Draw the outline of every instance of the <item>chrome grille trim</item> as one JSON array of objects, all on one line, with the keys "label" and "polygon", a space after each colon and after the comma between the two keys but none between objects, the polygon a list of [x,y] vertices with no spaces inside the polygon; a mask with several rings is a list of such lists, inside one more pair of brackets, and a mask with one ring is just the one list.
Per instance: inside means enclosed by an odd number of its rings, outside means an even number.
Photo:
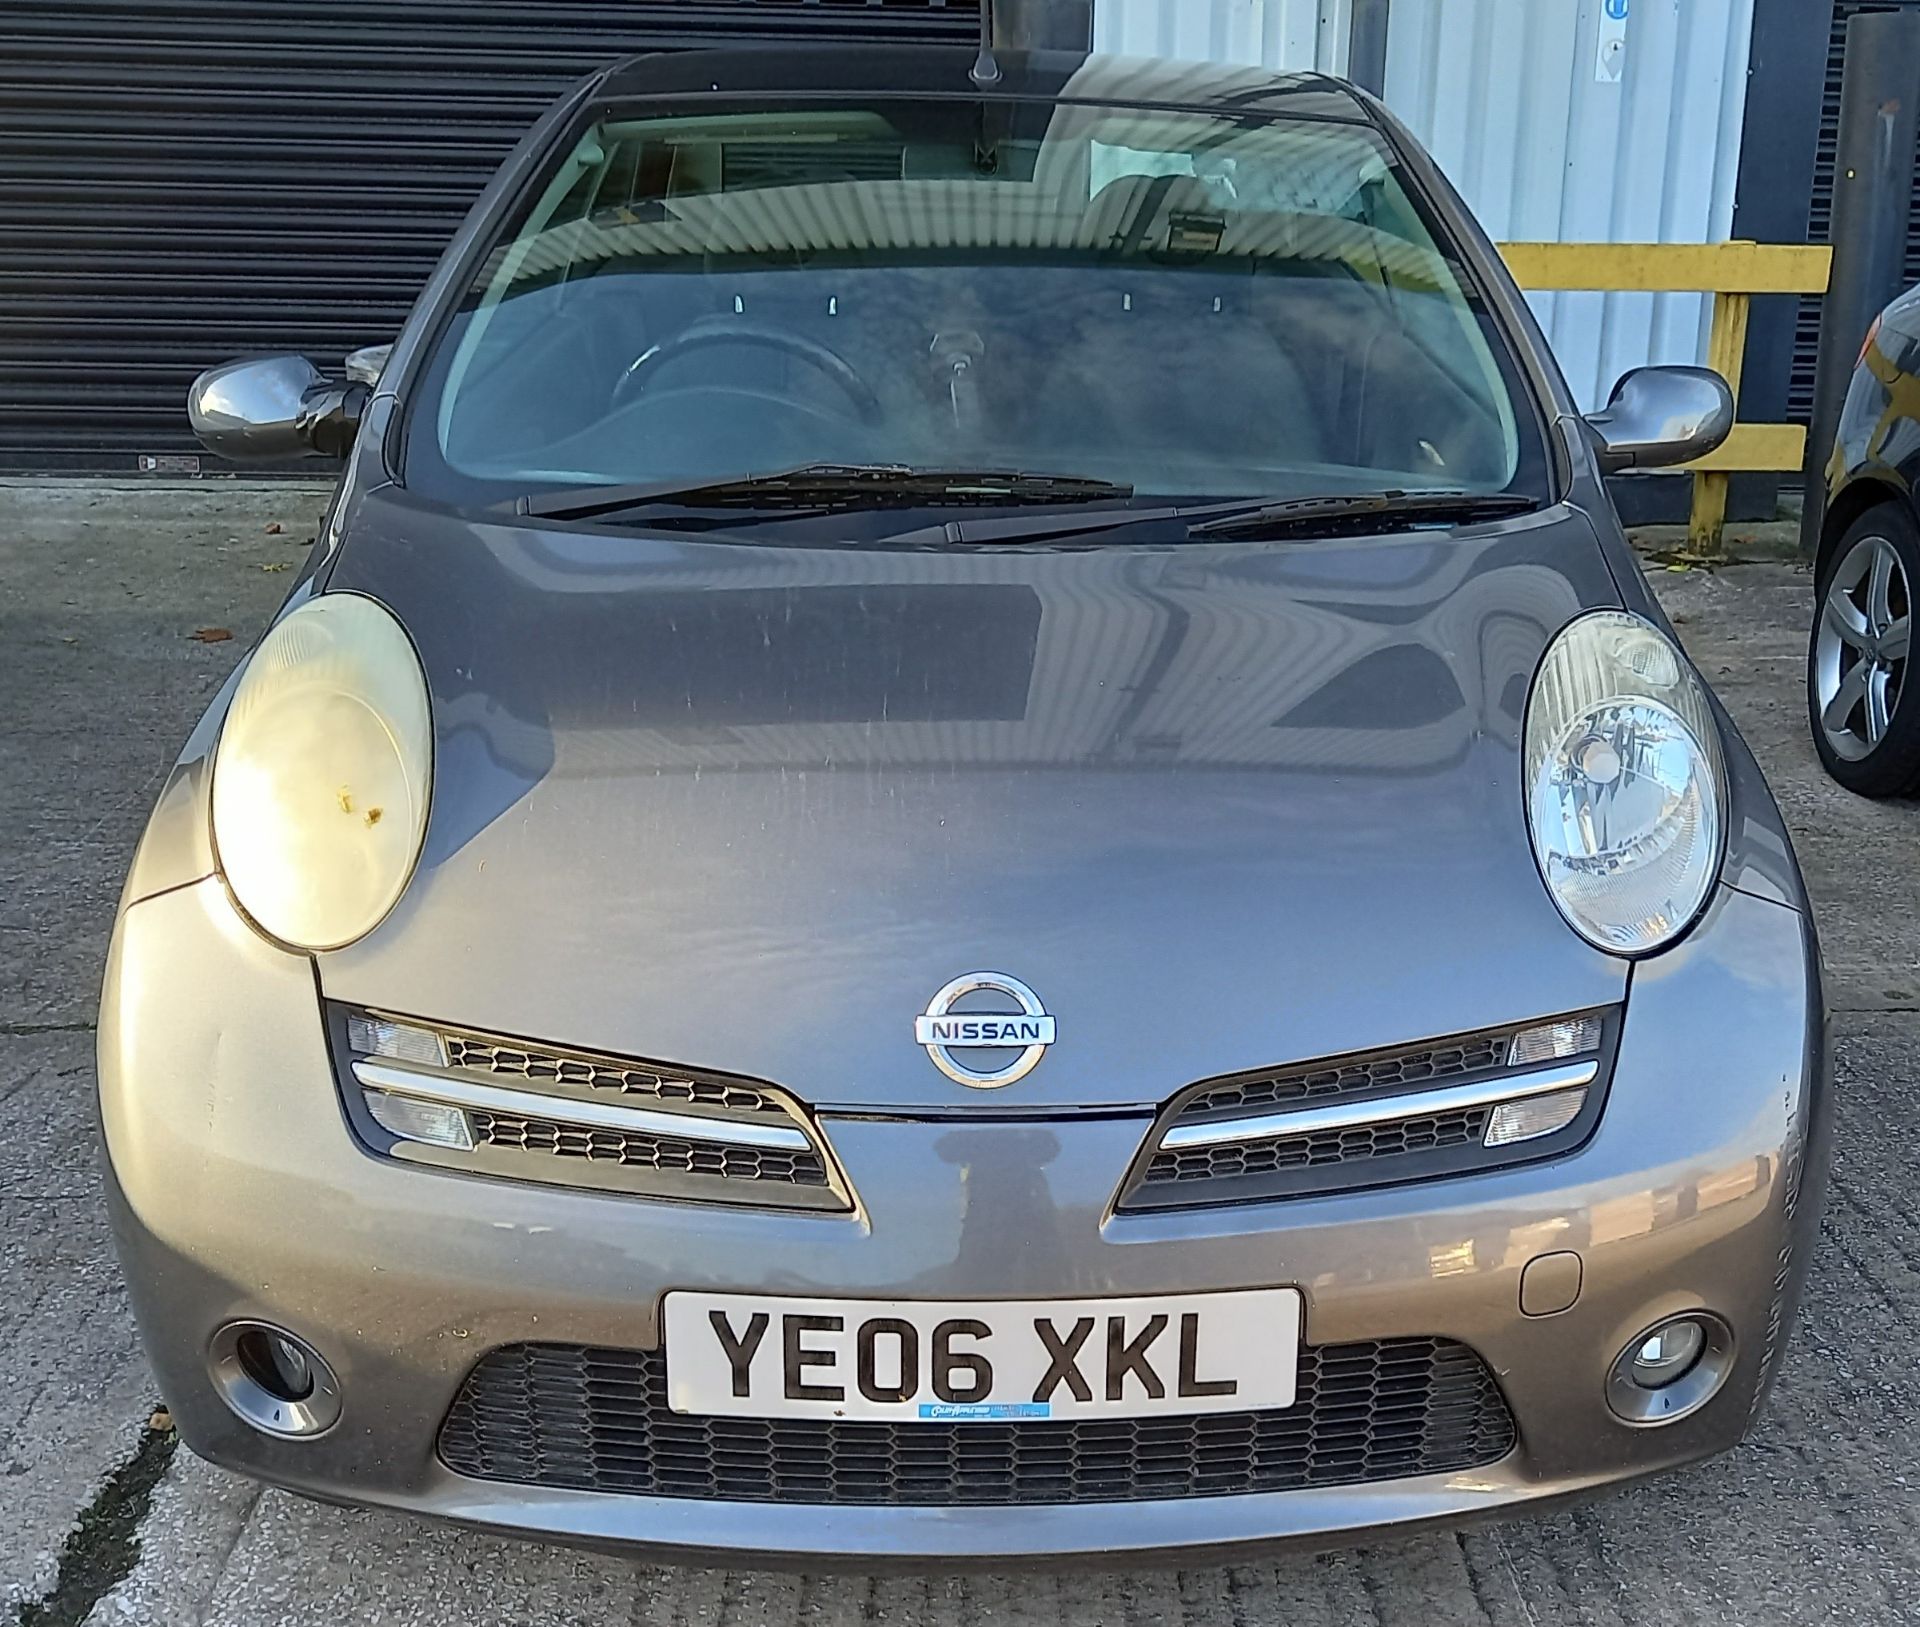
[{"label": "chrome grille trim", "polygon": [[1234,1119],[1177,1124],[1162,1136],[1159,1147],[1168,1150],[1287,1137],[1299,1137],[1386,1122],[1461,1112],[1589,1084],[1598,1076],[1597,1062],[1414,1092],[1405,1096],[1333,1103],[1327,1106]]},{"label": "chrome grille trim", "polygon": [[352,1062],[352,1073],[362,1085],[394,1093],[410,1095],[474,1110],[729,1145],[809,1151],[812,1139],[797,1126],[765,1124],[683,1114],[486,1085],[434,1071],[361,1060]]},{"label": "chrome grille trim", "polygon": [[1511,1030],[1465,1036],[1453,1041],[1364,1053],[1195,1085],[1175,1101],[1180,1119],[1204,1119],[1236,1109],[1287,1108],[1294,1104],[1389,1092],[1396,1088],[1410,1089],[1507,1067]]}]

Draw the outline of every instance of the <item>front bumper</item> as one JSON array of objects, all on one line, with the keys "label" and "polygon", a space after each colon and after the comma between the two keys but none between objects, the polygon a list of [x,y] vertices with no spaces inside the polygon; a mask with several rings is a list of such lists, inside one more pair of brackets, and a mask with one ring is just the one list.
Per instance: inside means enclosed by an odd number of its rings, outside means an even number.
[{"label": "front bumper", "polygon": [[[1726,889],[1682,947],[1636,969],[1604,1121],[1585,1148],[1556,1162],[1412,1186],[1199,1212],[1113,1215],[1110,1201],[1151,1120],[1144,1116],[927,1122],[822,1120],[861,1204],[856,1216],[726,1210],[428,1172],[370,1156],[344,1125],[310,963],[262,943],[210,879],[126,907],[116,930],[100,1017],[100,1090],[116,1234],[148,1351],[184,1439],[205,1457],[258,1478],[329,1499],[402,1508],[537,1536],[755,1562],[954,1563],[1147,1551],[1190,1558],[1283,1541],[1323,1542],[1376,1528],[1462,1518],[1586,1490],[1723,1451],[1741,1439],[1776,1365],[1816,1223],[1827,1118],[1824,1023],[1812,929],[1796,911]],[[673,1288],[952,1299],[1123,1296],[1296,1284],[1310,1344],[1430,1335],[1469,1344],[1494,1370],[1519,1428],[1516,1450],[1489,1468],[1329,1489],[1147,1502],[928,1508],[740,1503],[543,1489],[456,1476],[436,1456],[437,1430],[464,1378],[488,1349],[531,1340],[652,1349],[662,1294]],[[261,1318],[308,1338],[334,1365],[346,1405],[337,1426],[310,1441],[268,1437],[230,1413],[208,1379],[208,1341],[232,1318]],[[1629,1339],[1662,1316],[1701,1308],[1722,1317],[1737,1339],[1731,1379],[1697,1414],[1652,1430],[1619,1422],[1603,1395],[1608,1365]],[[1537,1255],[1570,1249],[1582,1256],[1582,1294],[1569,1311],[1533,1319],[1518,1311],[1520,1272]]]}]

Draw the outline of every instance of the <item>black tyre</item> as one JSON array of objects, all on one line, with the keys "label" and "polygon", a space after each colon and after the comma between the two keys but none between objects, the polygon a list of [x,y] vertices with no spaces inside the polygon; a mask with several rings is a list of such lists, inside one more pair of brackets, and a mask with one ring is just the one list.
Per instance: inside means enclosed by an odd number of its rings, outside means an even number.
[{"label": "black tyre", "polygon": [[1920,790],[1920,679],[1910,679],[1911,629],[1915,590],[1920,587],[1920,528],[1906,508],[1888,503],[1863,514],[1823,556],[1816,580],[1816,609],[1808,662],[1809,711],[1815,745],[1828,772],[1847,789],[1868,797],[1897,796]]}]

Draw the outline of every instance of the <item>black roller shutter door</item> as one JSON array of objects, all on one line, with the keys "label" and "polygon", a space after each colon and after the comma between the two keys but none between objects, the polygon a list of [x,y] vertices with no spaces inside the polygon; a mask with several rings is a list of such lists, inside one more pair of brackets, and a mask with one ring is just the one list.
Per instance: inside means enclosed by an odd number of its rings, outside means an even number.
[{"label": "black roller shutter door", "polygon": [[731,41],[813,38],[973,39],[980,13],[969,0],[209,0],[0,0],[0,471],[129,470],[194,454],[182,404],[192,375],[215,360],[250,351],[300,351],[333,368],[352,346],[391,338],[454,226],[517,136],[565,85],[609,58],[635,51]]},{"label": "black roller shutter door", "polygon": [[[1903,4],[1865,4],[1852,0],[1837,0],[1827,62],[1809,222],[1809,242],[1830,242],[1841,90],[1847,22],[1855,14],[1913,9],[1920,0],[1909,0]],[[1804,423],[1811,419],[1820,321],[1820,301],[1803,299],[1797,321],[1788,408],[1791,420]],[[1905,276],[1908,284],[1920,284],[1920,206],[1916,206],[1910,224],[1905,260]]]}]

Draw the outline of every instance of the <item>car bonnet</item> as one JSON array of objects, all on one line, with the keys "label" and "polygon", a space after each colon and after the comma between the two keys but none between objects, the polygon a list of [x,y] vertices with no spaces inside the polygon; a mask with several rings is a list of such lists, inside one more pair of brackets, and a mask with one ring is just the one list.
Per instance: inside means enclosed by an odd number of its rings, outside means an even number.
[{"label": "car bonnet", "polygon": [[[1018,1112],[1149,1105],[1196,1079],[1598,1006],[1623,998],[1626,968],[1568,930],[1540,883],[1524,825],[1520,739],[1529,680],[1550,637],[1580,611],[1620,601],[1588,521],[1566,507],[1470,530],[1330,541],[983,551],[797,547],[475,522],[384,491],[359,499],[328,589],[366,592],[393,608],[417,644],[432,692],[437,760],[428,835],[417,875],[392,917],[353,948],[318,957],[327,996],[484,1031],[773,1081],[819,1107]],[[950,980],[978,970],[1008,974],[1030,988],[1055,1024],[1053,1043],[1029,1074],[996,1091],[956,1084],[916,1042],[915,1020]]]}]

